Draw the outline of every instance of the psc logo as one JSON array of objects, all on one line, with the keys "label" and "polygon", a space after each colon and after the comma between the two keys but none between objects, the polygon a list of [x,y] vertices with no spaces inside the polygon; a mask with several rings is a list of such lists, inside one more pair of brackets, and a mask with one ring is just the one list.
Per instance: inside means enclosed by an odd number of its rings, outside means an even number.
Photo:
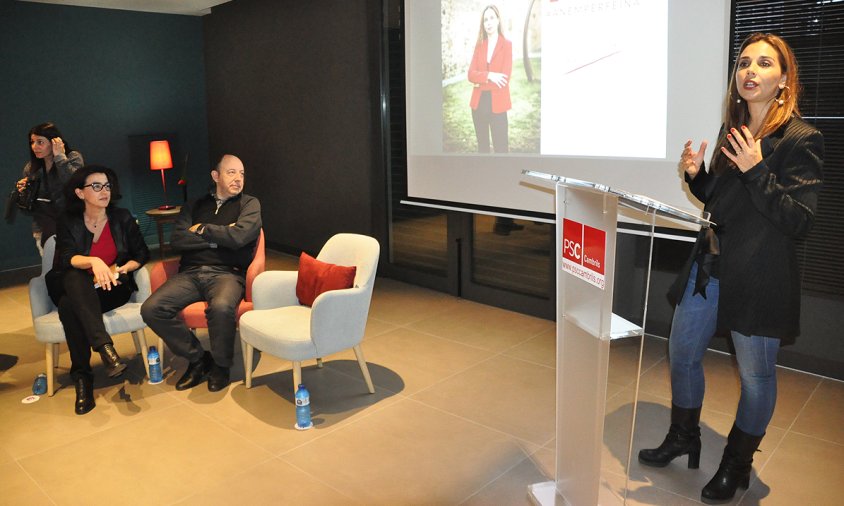
[{"label": "psc logo", "polygon": [[563,260],[582,267],[600,275],[605,274],[605,266],[606,232],[568,219],[563,220],[563,237],[562,252]]}]

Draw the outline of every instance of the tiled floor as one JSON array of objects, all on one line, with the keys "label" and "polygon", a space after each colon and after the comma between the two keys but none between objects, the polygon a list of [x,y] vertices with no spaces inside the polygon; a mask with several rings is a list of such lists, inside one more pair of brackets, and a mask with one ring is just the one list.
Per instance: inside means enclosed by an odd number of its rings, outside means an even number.
[{"label": "tiled floor", "polygon": [[[528,504],[527,485],[548,480],[554,469],[555,336],[554,323],[470,302],[391,280],[378,279],[363,347],[377,391],[369,395],[351,351],[327,357],[323,370],[311,365],[302,373],[311,393],[315,429],[295,431],[291,364],[265,354],[258,357],[253,388],[244,389],[242,365],[233,370],[233,383],[225,392],[209,393],[204,385],[187,392],[176,392],[172,385],[186,365],[180,358],[165,359],[166,383],[152,387],[143,381],[141,361],[135,357],[125,377],[109,381],[95,358],[97,408],[83,417],[73,415],[67,349],[63,349],[57,378],[62,387],[54,397],[23,405],[35,375],[44,369],[44,348],[34,340],[25,285],[0,290],[0,504],[30,505],[167,504]],[[778,409],[755,461],[752,485],[736,504],[793,505],[843,504],[844,483],[844,383],[780,369]],[[686,470],[684,457],[662,470],[632,465],[628,504],[697,504],[700,490],[717,466],[738,398],[738,381],[731,357],[712,353],[707,359],[708,390],[702,423],[704,446],[700,471]],[[604,482],[615,494],[624,489],[625,435],[638,350],[635,341],[621,341],[612,348],[604,456]],[[664,340],[648,339],[645,346],[635,449],[659,443],[666,429],[670,402]],[[269,253],[269,269],[295,268],[295,258]],[[116,338],[119,353],[131,357],[132,341],[127,335]]]}]

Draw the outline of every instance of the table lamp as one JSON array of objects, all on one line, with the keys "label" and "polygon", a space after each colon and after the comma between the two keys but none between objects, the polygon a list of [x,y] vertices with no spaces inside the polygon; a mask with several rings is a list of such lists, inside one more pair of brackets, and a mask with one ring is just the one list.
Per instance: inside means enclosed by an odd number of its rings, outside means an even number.
[{"label": "table lamp", "polygon": [[175,206],[167,204],[166,188],[166,184],[164,171],[173,167],[169,143],[167,140],[156,140],[150,142],[150,169],[154,171],[160,171],[164,193],[164,204],[158,207],[159,210],[166,210],[173,209]]}]

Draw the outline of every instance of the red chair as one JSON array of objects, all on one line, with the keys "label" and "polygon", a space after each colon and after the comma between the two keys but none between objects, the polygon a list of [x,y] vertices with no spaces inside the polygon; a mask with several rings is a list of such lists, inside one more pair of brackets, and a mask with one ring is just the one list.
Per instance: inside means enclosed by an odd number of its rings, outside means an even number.
[{"label": "red chair", "polygon": [[[245,297],[240,303],[237,309],[236,317],[238,321],[244,313],[253,309],[252,294],[252,285],[256,276],[265,271],[265,243],[263,229],[261,229],[255,249],[254,257],[247,270],[246,275]],[[187,306],[178,314],[190,329],[208,328],[205,312],[208,302],[200,301]],[[150,273],[150,285],[152,293],[156,290],[171,276],[178,272],[179,260],[167,260],[160,262],[153,267]],[[164,360],[164,341],[160,337],[158,345],[161,364]]]}]

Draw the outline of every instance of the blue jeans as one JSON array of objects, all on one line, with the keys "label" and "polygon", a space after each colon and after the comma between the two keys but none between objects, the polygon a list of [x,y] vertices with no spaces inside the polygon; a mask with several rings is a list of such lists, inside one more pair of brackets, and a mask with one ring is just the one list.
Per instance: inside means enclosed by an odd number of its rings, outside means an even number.
[{"label": "blue jeans", "polygon": [[[719,294],[719,280],[711,277],[705,290],[706,298],[699,294],[693,295],[696,277],[697,265],[693,265],[682,300],[675,310],[669,342],[669,354],[673,404],[679,407],[692,409],[702,407],[705,385],[702,362],[706,349],[716,329]],[[753,435],[763,435],[772,416],[776,402],[777,390],[775,366],[781,339],[755,335],[747,336],[735,331],[731,331],[741,382],[741,394],[736,416],[736,425],[744,432]]]}]

